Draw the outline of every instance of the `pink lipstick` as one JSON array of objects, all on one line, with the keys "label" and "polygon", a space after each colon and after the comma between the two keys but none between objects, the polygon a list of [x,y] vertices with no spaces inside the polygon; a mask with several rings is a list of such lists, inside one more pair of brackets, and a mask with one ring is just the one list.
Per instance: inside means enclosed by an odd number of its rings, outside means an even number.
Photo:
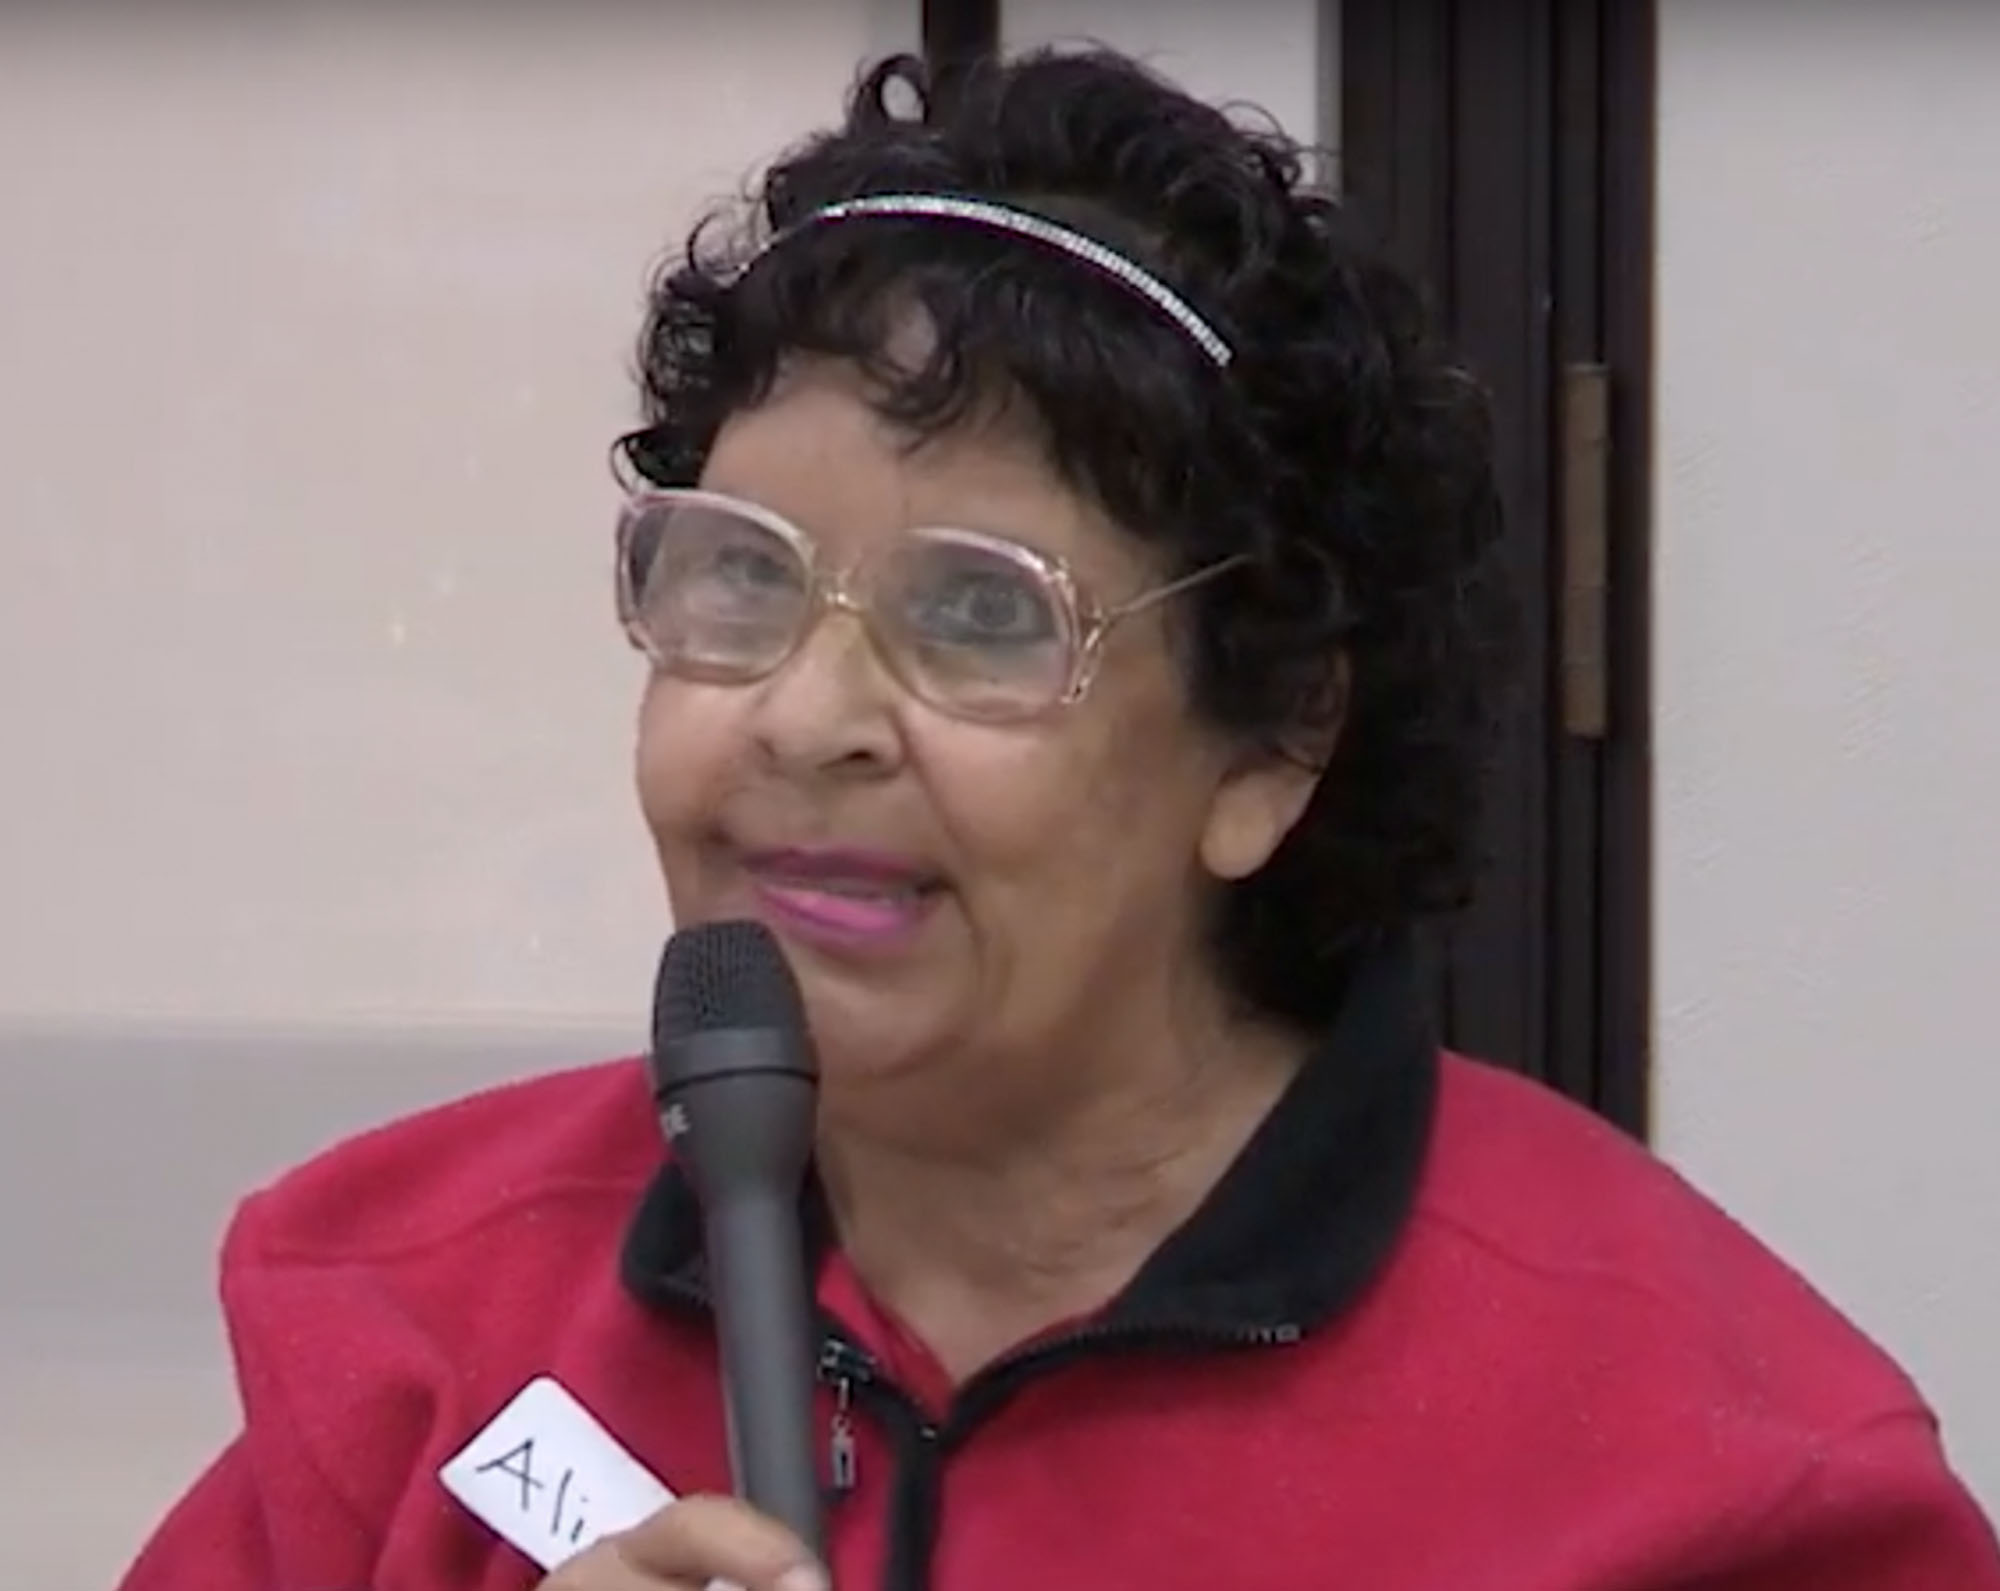
[{"label": "pink lipstick", "polygon": [[763,850],[746,854],[743,860],[760,905],[771,926],[798,939],[836,949],[891,949],[917,932],[935,905],[939,884],[936,872],[908,858],[878,851],[832,848]]}]

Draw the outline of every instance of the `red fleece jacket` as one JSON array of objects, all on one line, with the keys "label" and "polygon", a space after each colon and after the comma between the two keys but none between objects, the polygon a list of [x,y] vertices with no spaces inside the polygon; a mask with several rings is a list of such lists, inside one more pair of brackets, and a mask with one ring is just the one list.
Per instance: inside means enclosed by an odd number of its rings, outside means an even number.
[{"label": "red fleece jacket", "polygon": [[[929,1585],[943,1591],[1310,1585],[1408,1591],[2000,1591],[2000,1548],[1978,1509],[1945,1465],[1932,1417],[1906,1378],[1780,1263],[1637,1145],[1531,1083],[1447,1057],[1413,1202],[1378,1274],[1350,1307],[1300,1340],[1233,1352],[1149,1350],[1079,1357],[1024,1382],[949,1450],[936,1479],[934,1543],[891,1568],[899,1452],[889,1423],[860,1411],[852,1490],[831,1513],[831,1560],[841,1588]],[[531,1080],[404,1121],[340,1146],[245,1202],[226,1239],[221,1282],[246,1411],[243,1431],[169,1517],[124,1582],[124,1591],[527,1591],[542,1573],[463,1510],[437,1483],[438,1467],[531,1378],[552,1374],[676,1492],[727,1489],[716,1366],[705,1319],[642,1302],[620,1278],[619,1251],[663,1151],[639,1065],[623,1063]],[[869,1304],[836,1253],[825,1264],[821,1296],[853,1344],[932,1411],[949,1393],[920,1347]]]}]

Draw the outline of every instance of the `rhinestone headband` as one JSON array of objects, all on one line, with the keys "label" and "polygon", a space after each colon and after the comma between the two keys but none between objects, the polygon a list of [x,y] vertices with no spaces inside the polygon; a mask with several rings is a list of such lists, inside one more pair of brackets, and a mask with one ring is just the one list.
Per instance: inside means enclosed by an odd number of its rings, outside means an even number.
[{"label": "rhinestone headband", "polygon": [[805,228],[863,217],[922,218],[962,222],[1022,237],[1067,254],[1143,298],[1175,323],[1218,368],[1227,368],[1234,354],[1229,344],[1187,301],[1152,273],[1104,243],[1037,214],[984,200],[937,194],[883,194],[836,202],[815,210],[767,244],[765,252]]}]

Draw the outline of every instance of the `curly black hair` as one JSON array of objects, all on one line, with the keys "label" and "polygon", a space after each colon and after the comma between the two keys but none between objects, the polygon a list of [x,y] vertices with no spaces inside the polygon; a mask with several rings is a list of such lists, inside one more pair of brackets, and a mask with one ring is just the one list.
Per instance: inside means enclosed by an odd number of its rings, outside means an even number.
[{"label": "curly black hair", "polygon": [[[995,403],[1023,409],[1061,474],[1184,572],[1242,553],[1246,567],[1191,594],[1181,625],[1193,709],[1247,739],[1293,755],[1339,718],[1336,746],[1307,812],[1264,869],[1221,892],[1212,941],[1225,984],[1255,1011],[1308,1027],[1331,1016],[1353,950],[1399,926],[1465,902],[1478,867],[1478,801],[1511,646],[1485,393],[1438,339],[1414,283],[1389,265],[1336,200],[1305,187],[1303,150],[1274,130],[1241,124],[1114,52],[1036,51],[974,70],[943,103],[927,93],[921,63],[894,56],[861,76],[841,124],[780,158],[747,206],[709,216],[653,282],[638,360],[646,424],[621,444],[636,472],[661,485],[693,484],[724,419],[767,393],[784,360],[803,353],[854,361],[870,375],[879,411],[920,439]],[[1112,245],[1171,283],[1233,347],[1225,369],[1143,297],[1058,253],[984,228],[886,216],[785,233],[821,205],[887,192],[983,197],[1037,212]],[[892,334],[914,305],[936,332],[918,368]]]}]

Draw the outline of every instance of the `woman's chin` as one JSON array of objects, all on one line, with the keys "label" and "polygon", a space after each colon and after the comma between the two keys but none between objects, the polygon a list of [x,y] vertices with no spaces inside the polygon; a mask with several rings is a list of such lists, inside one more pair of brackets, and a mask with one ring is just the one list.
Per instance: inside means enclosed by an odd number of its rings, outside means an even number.
[{"label": "woman's chin", "polygon": [[909,1127],[936,1122],[940,1111],[964,1094],[963,1079],[955,1076],[964,1046],[951,1040],[944,1023],[920,1025],[906,1021],[846,1019],[816,1010],[809,990],[808,1005],[818,1066],[822,1123],[846,1124],[894,1138]]},{"label": "woman's chin", "polygon": [[823,1037],[815,1022],[814,1037],[822,1096],[866,1097],[877,1093],[885,1086],[918,1079],[935,1070],[938,1049],[912,1042],[909,1035],[884,1032],[853,1031],[842,1025]]}]

